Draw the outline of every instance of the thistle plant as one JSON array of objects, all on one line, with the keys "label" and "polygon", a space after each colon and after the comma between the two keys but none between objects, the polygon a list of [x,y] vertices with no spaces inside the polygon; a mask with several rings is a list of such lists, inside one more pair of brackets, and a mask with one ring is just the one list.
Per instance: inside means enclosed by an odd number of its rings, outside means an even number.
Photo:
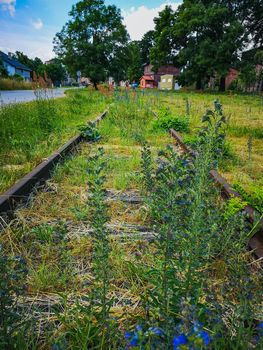
[{"label": "thistle plant", "polygon": [[88,158],[88,164],[88,206],[89,210],[88,217],[90,225],[92,229],[93,243],[93,250],[92,265],[94,276],[93,301],[100,309],[100,314],[105,324],[108,318],[111,302],[107,297],[110,281],[110,273],[109,256],[110,250],[109,237],[109,233],[106,225],[109,219],[107,212],[107,206],[104,200],[105,198],[105,192],[103,185],[105,181],[105,177],[103,173],[105,170],[106,162],[103,158],[104,154],[103,148],[99,148],[97,154]]},{"label": "thistle plant", "polygon": [[[197,147],[198,155],[194,158],[180,155],[170,146],[159,153],[157,170],[153,172],[153,166],[149,165],[148,156],[150,150],[143,149],[142,156],[142,161],[145,183],[147,178],[151,180],[151,191],[147,193],[147,198],[150,208],[156,234],[156,239],[158,267],[154,268],[150,274],[150,282],[153,286],[149,293],[148,301],[151,309],[150,324],[162,328],[164,349],[170,349],[173,342],[174,349],[203,348],[210,344],[209,329],[213,329],[216,335],[229,334],[223,341],[217,335],[213,342],[213,346],[220,348],[233,341],[230,333],[237,332],[235,323],[237,319],[242,330],[234,341],[236,346],[247,344],[252,338],[253,303],[247,301],[251,292],[244,276],[249,273],[243,256],[245,251],[248,234],[244,224],[244,216],[237,210],[229,211],[229,206],[223,205],[219,198],[219,194],[212,181],[209,174],[210,170],[217,167],[224,149],[225,135],[225,119],[220,103],[216,101],[214,110],[206,113],[203,119],[203,125],[197,141]],[[218,260],[227,269],[231,283],[224,281],[222,288],[222,298],[237,295],[238,306],[227,300],[220,306],[216,300],[216,294],[211,286],[207,282],[207,274],[211,274],[214,268],[213,262]],[[237,318],[232,318],[226,326],[224,319],[229,307]],[[207,327],[205,331],[202,326],[195,327],[196,322],[201,322]],[[240,338],[241,332],[246,332],[246,340]],[[142,334],[139,332],[138,340],[142,343]],[[244,330],[245,318],[247,322],[248,328]],[[239,307],[243,309],[243,315],[238,311]],[[217,323],[211,322],[218,317]],[[199,300],[205,300],[202,305]],[[183,321],[183,327],[178,327]]]}]

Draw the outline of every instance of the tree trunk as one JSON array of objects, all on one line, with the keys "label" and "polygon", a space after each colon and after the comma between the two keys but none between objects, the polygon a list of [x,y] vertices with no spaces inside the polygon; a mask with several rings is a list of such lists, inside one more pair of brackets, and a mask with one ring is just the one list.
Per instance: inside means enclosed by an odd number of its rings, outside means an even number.
[{"label": "tree trunk", "polygon": [[202,83],[200,77],[196,82],[196,90],[201,90],[202,88]]},{"label": "tree trunk", "polygon": [[226,88],[226,78],[225,77],[221,77],[220,79],[220,83],[219,90],[221,92],[225,92]]},{"label": "tree trunk", "polygon": [[95,80],[93,83],[95,90],[98,90],[97,82]]}]

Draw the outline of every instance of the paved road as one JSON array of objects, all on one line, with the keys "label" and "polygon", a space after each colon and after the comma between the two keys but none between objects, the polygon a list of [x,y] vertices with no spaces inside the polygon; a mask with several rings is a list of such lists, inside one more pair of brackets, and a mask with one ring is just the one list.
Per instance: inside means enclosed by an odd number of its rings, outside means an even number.
[{"label": "paved road", "polygon": [[[36,98],[34,91],[30,90],[25,90],[1,91],[0,89],[0,103],[6,104],[10,103],[27,102],[35,100]],[[70,88],[58,88],[56,89],[51,89],[47,90],[47,93],[49,97],[58,98],[64,97],[64,91]]]}]

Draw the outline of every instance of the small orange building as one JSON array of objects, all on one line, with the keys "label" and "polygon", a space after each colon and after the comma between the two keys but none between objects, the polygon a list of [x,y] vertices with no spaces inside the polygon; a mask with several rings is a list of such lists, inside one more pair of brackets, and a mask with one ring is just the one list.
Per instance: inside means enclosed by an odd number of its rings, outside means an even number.
[{"label": "small orange building", "polygon": [[154,78],[152,75],[145,75],[140,78],[140,87],[144,89],[147,88],[155,88],[157,86]]}]

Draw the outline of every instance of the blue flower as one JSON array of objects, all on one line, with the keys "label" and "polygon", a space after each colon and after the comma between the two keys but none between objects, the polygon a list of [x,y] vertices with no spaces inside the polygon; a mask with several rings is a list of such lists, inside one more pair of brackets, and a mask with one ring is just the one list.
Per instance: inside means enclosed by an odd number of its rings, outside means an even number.
[{"label": "blue flower", "polygon": [[184,334],[180,334],[182,335],[176,336],[173,338],[173,350],[175,350],[179,349],[180,345],[184,345],[188,343],[188,340]]},{"label": "blue flower", "polygon": [[210,342],[211,339],[210,338],[209,334],[207,332],[203,331],[202,330],[199,334],[199,335],[203,340],[204,344],[207,346]]},{"label": "blue flower", "polygon": [[142,331],[142,326],[141,325],[137,325],[136,328],[136,330],[137,332]]},{"label": "blue flower", "polygon": [[257,329],[259,333],[260,336],[263,336],[263,322],[262,322],[258,324]]},{"label": "blue flower", "polygon": [[150,327],[148,330],[148,331],[153,333],[159,336],[164,335],[164,333],[162,329],[155,327]]},{"label": "blue flower", "polygon": [[131,347],[136,346],[138,345],[139,339],[138,333],[135,333],[134,337],[132,339],[129,344]]},{"label": "blue flower", "polygon": [[130,339],[133,335],[133,333],[129,332],[125,332],[125,338],[126,340]]}]

